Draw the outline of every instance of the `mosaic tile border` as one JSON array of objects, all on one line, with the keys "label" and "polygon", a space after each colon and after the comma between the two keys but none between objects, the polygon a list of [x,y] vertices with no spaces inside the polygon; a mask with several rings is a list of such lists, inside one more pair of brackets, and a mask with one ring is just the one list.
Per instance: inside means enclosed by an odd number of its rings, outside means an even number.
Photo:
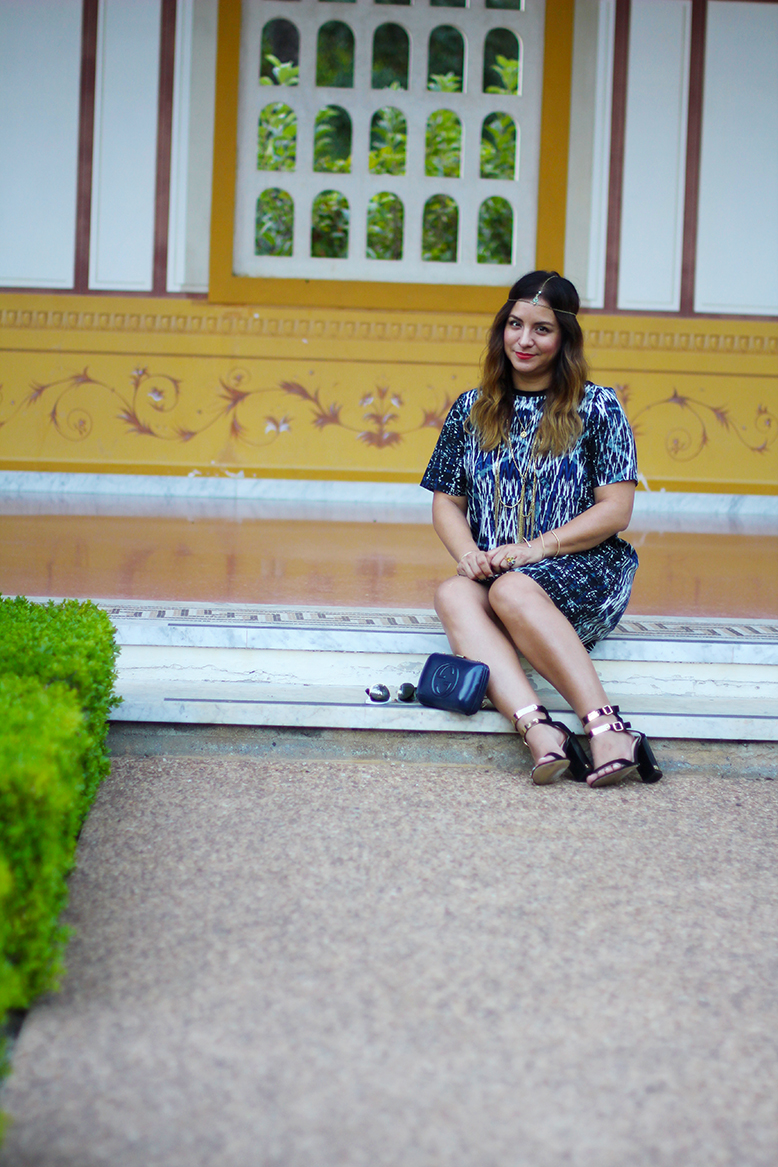
[{"label": "mosaic tile border", "polygon": [[[348,609],[305,606],[190,604],[143,601],[129,602],[102,600],[97,603],[115,621],[163,621],[170,624],[294,628],[309,630],[390,631],[420,631],[441,632],[442,628],[434,611],[425,609]],[[613,636],[621,639],[765,643],[778,642],[778,619],[737,619],[631,616],[622,621]]]}]

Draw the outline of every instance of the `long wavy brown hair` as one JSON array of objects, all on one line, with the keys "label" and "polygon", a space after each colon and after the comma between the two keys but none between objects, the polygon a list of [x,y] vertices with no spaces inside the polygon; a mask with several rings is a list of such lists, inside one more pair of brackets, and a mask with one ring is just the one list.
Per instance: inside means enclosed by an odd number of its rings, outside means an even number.
[{"label": "long wavy brown hair", "polygon": [[471,410],[469,420],[478,433],[481,449],[488,451],[508,442],[515,395],[512,367],[504,351],[504,329],[517,300],[529,301],[542,290],[542,300],[553,310],[562,334],[561,345],[552,370],[551,381],[546,391],[543,413],[533,447],[535,456],[560,456],[573,447],[582,431],[579,407],[583,399],[588,370],[583,352],[583,335],[576,315],[580,306],[579,295],[571,282],[554,271],[534,271],[524,276],[511,287],[506,302],[496,315],[488,337],[483,363],[480,389]]}]

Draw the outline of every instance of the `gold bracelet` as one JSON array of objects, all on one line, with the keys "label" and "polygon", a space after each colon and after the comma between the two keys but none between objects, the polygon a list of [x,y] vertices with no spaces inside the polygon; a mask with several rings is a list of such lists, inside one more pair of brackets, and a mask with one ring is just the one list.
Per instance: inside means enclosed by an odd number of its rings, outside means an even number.
[{"label": "gold bracelet", "polygon": [[550,532],[556,540],[557,544],[557,549],[556,553],[554,557],[558,557],[561,553],[561,542],[555,530],[553,530]]},{"label": "gold bracelet", "polygon": [[538,532],[541,543],[542,553],[542,558],[545,559],[546,555],[545,546],[542,532]]}]

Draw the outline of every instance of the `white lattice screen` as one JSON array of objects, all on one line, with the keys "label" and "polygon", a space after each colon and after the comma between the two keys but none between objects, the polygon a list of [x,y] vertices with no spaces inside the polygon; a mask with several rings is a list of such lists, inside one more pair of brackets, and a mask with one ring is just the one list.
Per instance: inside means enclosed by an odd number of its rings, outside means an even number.
[{"label": "white lattice screen", "polygon": [[[447,284],[500,285],[514,268],[526,270],[534,265],[543,49],[544,0],[525,0],[525,11],[486,8],[486,0],[468,0],[468,8],[432,6],[428,0],[413,0],[409,6],[363,1],[336,3],[319,0],[244,0],[241,49],[234,269],[236,275]],[[295,112],[297,123],[296,161],[294,171],[267,172],[257,169],[258,119],[270,101],[283,101]],[[278,17],[294,23],[300,35],[299,85],[292,87],[259,85],[262,28]],[[333,104],[346,110],[352,122],[352,167],[350,173],[318,173],[313,170],[314,125],[317,112]],[[348,200],[350,213],[348,255],[340,259],[311,256],[311,222],[313,200],[324,190],[338,190]],[[286,191],[295,204],[292,256],[254,254],[257,198],[270,187]],[[349,25],[355,40],[353,89],[316,87],[317,34],[320,27],[333,19]],[[401,110],[407,122],[407,165],[403,175],[371,174],[368,168],[371,118],[385,105]],[[442,109],[453,110],[463,125],[461,177],[434,177],[425,175],[425,130],[430,113]],[[402,200],[404,211],[403,255],[398,260],[366,258],[368,202],[377,192],[392,192]],[[386,23],[400,24],[410,35],[408,90],[371,89],[374,30]],[[484,44],[490,29],[509,29],[519,38],[521,66],[518,96],[483,93]],[[507,114],[516,122],[518,163],[516,179],[481,178],[480,148],[483,120],[495,111]],[[444,93],[427,90],[430,33],[443,24],[460,30],[465,42],[463,92]],[[456,263],[422,260],[422,225],[425,202],[437,194],[450,196],[458,206],[458,242]],[[476,262],[479,207],[493,195],[508,200],[514,213],[511,265]]]}]

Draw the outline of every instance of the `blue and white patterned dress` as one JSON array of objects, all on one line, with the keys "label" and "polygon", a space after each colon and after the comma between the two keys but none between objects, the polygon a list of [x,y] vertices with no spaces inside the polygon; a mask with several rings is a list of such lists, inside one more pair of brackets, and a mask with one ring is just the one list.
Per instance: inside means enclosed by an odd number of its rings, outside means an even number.
[{"label": "blue and white patterned dress", "polygon": [[[587,382],[580,412],[584,429],[575,446],[562,456],[533,459],[531,450],[542,415],[545,395],[516,391],[510,434],[510,450],[505,444],[490,452],[481,451],[475,431],[466,423],[478,390],[470,390],[459,397],[450,410],[421,484],[428,490],[467,498],[470,528],[477,545],[484,550],[521,540],[523,515],[523,533],[530,539],[567,523],[594,504],[594,487],[624,481],[638,481],[634,436],[614,390]],[[593,548],[516,568],[536,581],[566,616],[587,648],[613,631],[627,607],[638,559],[633,547],[615,535]],[[550,552],[556,546],[552,536]]]}]

